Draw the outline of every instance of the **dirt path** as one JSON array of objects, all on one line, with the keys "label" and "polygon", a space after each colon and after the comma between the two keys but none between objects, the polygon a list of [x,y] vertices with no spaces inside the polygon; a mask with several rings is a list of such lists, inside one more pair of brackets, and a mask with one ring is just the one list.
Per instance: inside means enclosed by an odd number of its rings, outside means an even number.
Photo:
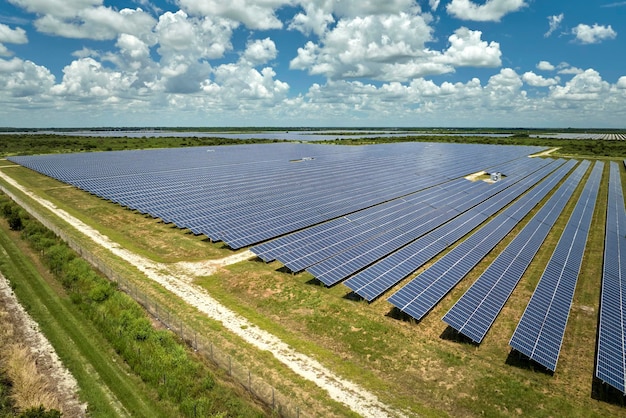
[{"label": "dirt path", "polygon": [[251,252],[242,252],[226,258],[198,263],[180,263],[173,265],[158,263],[129,251],[55,205],[29,191],[0,170],[0,177],[5,181],[45,207],[100,246],[108,249],[113,253],[135,266],[148,277],[213,319],[221,322],[225,328],[259,349],[269,351],[281,362],[302,377],[311,381],[328,392],[329,396],[364,417],[379,418],[405,416],[402,412],[395,410],[380,402],[375,395],[356,384],[340,377],[315,360],[295,350],[274,335],[260,329],[243,317],[237,314],[211,297],[204,289],[193,284],[194,276],[211,274],[217,267],[242,261],[253,256]]},{"label": "dirt path", "polygon": [[28,314],[20,304],[4,276],[0,273],[0,302],[4,311],[8,313],[17,340],[30,350],[32,356],[36,363],[37,370],[46,379],[49,390],[54,393],[59,402],[61,411],[65,416],[74,417],[85,417],[87,405],[81,404],[78,398],[78,385],[75,379],[62,363],[52,346],[45,336],[41,333],[37,324]]}]

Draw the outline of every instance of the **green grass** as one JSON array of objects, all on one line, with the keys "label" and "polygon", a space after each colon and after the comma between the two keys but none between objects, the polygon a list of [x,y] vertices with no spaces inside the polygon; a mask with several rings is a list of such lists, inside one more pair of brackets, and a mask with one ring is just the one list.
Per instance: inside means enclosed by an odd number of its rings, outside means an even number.
[{"label": "green grass", "polygon": [[69,299],[58,294],[51,288],[33,264],[24,254],[24,250],[18,247],[8,235],[4,227],[0,231],[0,246],[4,249],[0,253],[0,268],[12,284],[20,301],[40,327],[55,348],[63,362],[77,380],[81,389],[80,398],[89,404],[89,414],[94,417],[105,417],[122,416],[163,417],[172,416],[175,409],[161,402],[157,402],[154,395],[148,391],[140,380],[130,375],[123,362],[112,350],[108,349],[108,345],[73,306]]}]

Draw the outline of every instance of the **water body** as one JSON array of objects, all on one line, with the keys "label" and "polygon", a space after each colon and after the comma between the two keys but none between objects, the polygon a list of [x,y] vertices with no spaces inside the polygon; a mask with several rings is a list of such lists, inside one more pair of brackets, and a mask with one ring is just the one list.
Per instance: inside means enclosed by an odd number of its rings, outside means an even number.
[{"label": "water body", "polygon": [[352,130],[314,131],[263,131],[246,133],[224,132],[206,132],[154,130],[88,130],[84,131],[39,131],[17,132],[1,132],[5,134],[49,134],[88,137],[122,137],[137,138],[176,137],[204,137],[246,140],[256,139],[300,141],[331,141],[337,139],[356,139],[367,138],[392,137],[449,136],[503,137],[510,137],[510,134],[479,133],[434,133],[414,131],[369,131],[362,133],[356,133]]}]

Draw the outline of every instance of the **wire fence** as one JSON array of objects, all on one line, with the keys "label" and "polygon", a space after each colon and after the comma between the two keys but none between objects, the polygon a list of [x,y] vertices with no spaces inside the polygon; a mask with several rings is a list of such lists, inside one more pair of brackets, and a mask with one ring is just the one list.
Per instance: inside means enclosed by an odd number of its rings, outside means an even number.
[{"label": "wire fence", "polygon": [[77,253],[110,280],[117,283],[119,289],[125,292],[144,308],[149,314],[181,338],[188,346],[221,369],[225,371],[231,378],[267,407],[277,416],[288,418],[304,418],[308,416],[301,411],[299,406],[293,404],[292,399],[281,393],[236,360],[229,354],[204,336],[198,333],[173,312],[151,298],[134,284],[115,271],[108,263],[88,250],[81,244],[23,200],[7,189],[4,185],[0,185],[0,189],[34,218],[65,242]]}]

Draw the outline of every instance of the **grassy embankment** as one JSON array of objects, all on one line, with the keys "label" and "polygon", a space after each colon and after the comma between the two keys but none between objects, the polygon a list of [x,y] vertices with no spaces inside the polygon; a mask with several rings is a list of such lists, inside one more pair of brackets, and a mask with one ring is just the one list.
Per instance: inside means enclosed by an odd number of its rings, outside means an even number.
[{"label": "grassy embankment", "polygon": [[[76,257],[71,250],[23,212],[3,198],[1,205],[11,228],[20,231],[19,236],[30,244],[30,249],[3,222],[0,231],[0,245],[4,250],[0,256],[0,267],[15,288],[18,297],[34,319],[39,323],[61,358],[79,382],[81,395],[88,404],[91,416],[215,416],[219,415],[258,416],[263,414],[255,407],[247,406],[242,396],[223,385],[216,384],[213,374],[201,360],[186,350],[185,346],[168,331],[156,331],[138,304],[91,270],[86,262]],[[28,258],[41,254],[44,265],[54,273],[49,275],[41,265],[36,265]]]}]

